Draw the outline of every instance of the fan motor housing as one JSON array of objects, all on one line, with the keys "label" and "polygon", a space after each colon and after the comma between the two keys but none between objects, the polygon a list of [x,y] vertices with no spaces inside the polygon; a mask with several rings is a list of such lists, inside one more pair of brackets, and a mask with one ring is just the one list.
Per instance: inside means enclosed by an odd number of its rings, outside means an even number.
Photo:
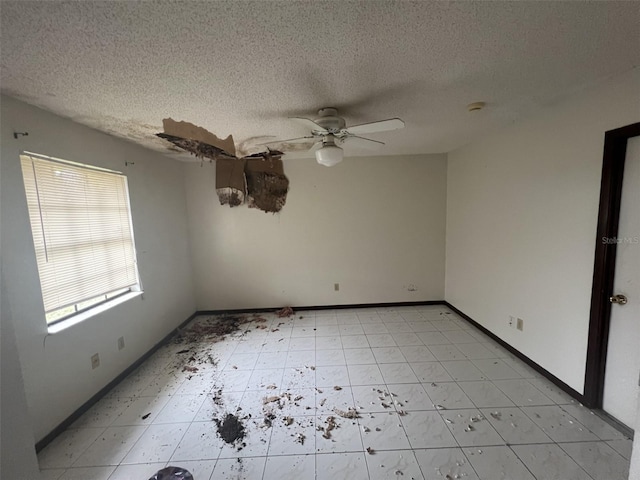
[{"label": "fan motor housing", "polygon": [[319,117],[313,121],[331,133],[337,133],[343,129],[344,129],[346,125],[345,120],[341,117],[337,116],[337,109],[333,108],[323,108],[318,111]]}]

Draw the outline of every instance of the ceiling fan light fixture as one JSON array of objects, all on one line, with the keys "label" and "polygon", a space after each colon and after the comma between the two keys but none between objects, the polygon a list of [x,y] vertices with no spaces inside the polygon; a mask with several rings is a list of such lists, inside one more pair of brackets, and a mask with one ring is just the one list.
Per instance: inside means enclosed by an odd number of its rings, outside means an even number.
[{"label": "ceiling fan light fixture", "polygon": [[320,164],[328,167],[333,166],[339,163],[343,160],[343,149],[333,144],[328,144],[330,145],[325,145],[321,148],[317,150],[315,154],[317,162]]}]

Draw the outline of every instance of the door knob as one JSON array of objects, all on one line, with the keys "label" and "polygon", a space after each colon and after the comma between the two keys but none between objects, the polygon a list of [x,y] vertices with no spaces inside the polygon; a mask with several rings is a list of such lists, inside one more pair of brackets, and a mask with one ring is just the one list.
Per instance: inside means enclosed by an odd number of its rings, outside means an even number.
[{"label": "door knob", "polygon": [[628,300],[626,296],[621,294],[616,294],[618,295],[611,296],[608,300],[612,303],[616,303],[620,305],[624,305],[628,303]]}]

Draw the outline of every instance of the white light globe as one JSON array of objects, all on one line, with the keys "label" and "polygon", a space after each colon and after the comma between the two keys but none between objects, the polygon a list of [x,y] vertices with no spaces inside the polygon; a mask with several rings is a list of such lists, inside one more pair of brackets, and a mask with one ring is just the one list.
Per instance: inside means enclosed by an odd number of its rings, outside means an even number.
[{"label": "white light globe", "polygon": [[343,160],[343,149],[334,145],[326,145],[316,151],[316,159],[319,164],[329,167],[335,165],[339,163]]}]

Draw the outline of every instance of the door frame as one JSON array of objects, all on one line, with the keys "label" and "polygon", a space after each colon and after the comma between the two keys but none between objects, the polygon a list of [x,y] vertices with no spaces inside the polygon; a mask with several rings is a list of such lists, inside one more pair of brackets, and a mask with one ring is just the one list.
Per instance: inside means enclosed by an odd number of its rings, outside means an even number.
[{"label": "door frame", "polygon": [[605,132],[603,160],[594,265],[586,366],[583,403],[590,408],[602,408],[611,308],[609,298],[612,294],[614,279],[617,244],[604,241],[617,237],[622,191],[624,168],[628,139],[640,135],[640,122]]}]

